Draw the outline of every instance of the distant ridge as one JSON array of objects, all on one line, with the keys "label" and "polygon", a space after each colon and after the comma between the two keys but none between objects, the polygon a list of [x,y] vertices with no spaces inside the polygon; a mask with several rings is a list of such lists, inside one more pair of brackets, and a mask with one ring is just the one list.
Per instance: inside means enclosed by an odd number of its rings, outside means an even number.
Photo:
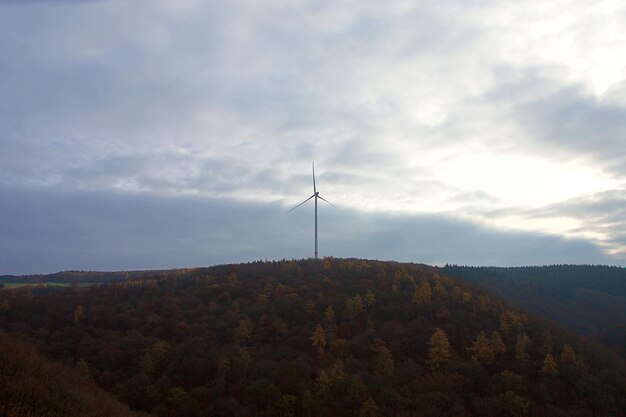
[{"label": "distant ridge", "polygon": [[555,265],[539,267],[477,267],[448,265],[441,269],[443,273],[477,284],[494,292],[520,307],[546,317],[566,326],[576,332],[593,338],[618,353],[622,358],[626,359],[626,276],[626,268],[616,266],[594,265]]},{"label": "distant ridge", "polygon": [[188,271],[194,268],[181,268],[179,269],[131,270],[132,271],[113,271],[109,272],[103,271],[93,271],[71,270],[47,274],[9,275],[0,275],[0,283],[27,283],[62,282],[93,283],[104,283],[144,278],[151,276],[161,276],[167,272]]}]

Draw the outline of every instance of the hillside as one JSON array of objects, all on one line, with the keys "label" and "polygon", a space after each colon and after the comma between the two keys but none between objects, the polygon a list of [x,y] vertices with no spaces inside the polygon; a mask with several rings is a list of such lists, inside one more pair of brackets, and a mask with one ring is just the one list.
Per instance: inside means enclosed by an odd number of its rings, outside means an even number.
[{"label": "hillside", "polygon": [[174,271],[135,281],[117,282],[85,288],[63,288],[40,295],[28,288],[0,291],[0,326],[6,330],[28,334],[36,340],[40,349],[55,358],[85,362],[95,382],[134,408],[161,416],[439,416],[623,416],[626,409],[626,371],[622,362],[601,349],[548,322],[528,316],[471,285],[440,274],[437,269],[421,265],[359,260],[326,259],[256,263]]},{"label": "hillside", "polygon": [[626,340],[624,328],[626,324],[626,268],[602,266],[580,265],[557,265],[541,267],[511,267],[507,268],[487,267],[445,266],[441,272],[477,284],[528,310],[546,317],[566,326],[577,333],[592,337],[620,354],[626,360]]},{"label": "hillside", "polygon": [[60,363],[53,363],[42,357],[29,343],[0,331],[0,416],[59,417],[75,416],[88,417],[104,417],[108,416],[131,417],[140,415],[130,411],[127,407],[100,389],[87,374],[83,361],[78,368]]}]

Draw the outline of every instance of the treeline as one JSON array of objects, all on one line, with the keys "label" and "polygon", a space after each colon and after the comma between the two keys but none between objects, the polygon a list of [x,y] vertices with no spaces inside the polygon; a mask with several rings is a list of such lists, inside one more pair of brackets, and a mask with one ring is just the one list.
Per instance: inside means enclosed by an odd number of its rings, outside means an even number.
[{"label": "treeline", "polygon": [[127,271],[108,272],[92,271],[66,271],[49,274],[21,275],[0,275],[0,284],[5,283],[27,284],[50,283],[106,283],[122,281],[135,280],[140,278],[145,279],[161,277],[170,273],[175,273],[189,271],[191,269],[181,269],[179,270],[149,270]]},{"label": "treeline", "polygon": [[82,289],[61,289],[51,294],[34,294],[29,288],[0,292],[0,327],[33,336],[41,350],[56,358],[84,364],[93,380],[135,409],[147,411],[159,416],[446,416],[623,416],[626,409],[626,373],[622,363],[600,348],[583,341],[549,323],[528,316],[487,293],[426,266],[350,259],[328,259],[299,261],[265,262],[170,272],[155,279],[119,282]]},{"label": "treeline", "polygon": [[617,266],[595,265],[560,265],[513,267],[482,267],[451,265],[447,265],[441,270],[445,274],[462,277],[466,280],[477,282],[496,279],[511,282],[531,282],[546,289],[561,293],[567,290],[582,288],[611,294],[619,296],[626,297],[626,268]]}]

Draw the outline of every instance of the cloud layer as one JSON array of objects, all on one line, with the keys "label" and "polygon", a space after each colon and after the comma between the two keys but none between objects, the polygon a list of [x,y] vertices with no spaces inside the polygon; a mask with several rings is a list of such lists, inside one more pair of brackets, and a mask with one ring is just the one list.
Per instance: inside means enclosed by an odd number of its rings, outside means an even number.
[{"label": "cloud layer", "polygon": [[[252,204],[220,199],[192,196],[174,198],[120,193],[68,192],[36,189],[1,189],[0,196],[5,203],[0,207],[0,256],[1,274],[42,273],[67,269],[100,270],[148,269],[198,266],[265,259],[286,259],[313,256],[313,211],[312,202],[288,214],[278,203]],[[419,262],[442,265],[446,263],[481,265],[519,265],[587,262],[592,263],[615,263],[615,258],[603,253],[601,249],[581,239],[565,239],[557,236],[525,232],[502,232],[457,219],[439,215],[372,214],[325,205],[319,208],[320,228],[320,256],[359,257]]]},{"label": "cloud layer", "polygon": [[[610,263],[624,263],[626,236],[617,206],[626,192],[626,74],[626,6],[617,0],[534,1],[517,4],[488,1],[393,1],[382,7],[374,1],[205,2],[197,1],[0,1],[0,185],[4,190],[39,189],[38,195],[61,193],[150,198],[159,203],[185,204],[190,197],[283,210],[310,189],[310,161],[315,159],[326,196],[349,212],[362,213],[363,220],[393,231],[398,219],[432,219],[442,233],[479,231],[487,254],[490,233],[537,243],[536,235],[562,240],[570,250],[522,261],[530,263],[605,260]],[[126,265],[124,256],[101,251],[104,268]],[[365,253],[389,253],[390,258],[403,257],[401,247],[381,245]],[[583,239],[593,255],[580,255]],[[168,222],[172,229],[182,225],[174,215]],[[243,213],[232,209],[234,225]],[[458,228],[440,220],[456,218]],[[24,231],[23,243],[35,244]],[[222,232],[222,239],[240,239]],[[95,234],[85,223],[83,233]],[[597,247],[607,255],[596,256]]]}]

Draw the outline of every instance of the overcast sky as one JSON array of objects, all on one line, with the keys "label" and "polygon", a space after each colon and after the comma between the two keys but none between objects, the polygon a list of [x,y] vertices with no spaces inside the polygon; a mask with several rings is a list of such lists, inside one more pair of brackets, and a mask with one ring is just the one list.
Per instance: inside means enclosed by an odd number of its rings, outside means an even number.
[{"label": "overcast sky", "polygon": [[516,265],[563,263],[601,263],[626,265],[626,4],[623,0],[421,1],[260,0],[256,1],[144,0],[0,0],[0,274],[23,274],[75,269],[109,270],[197,266],[262,259],[304,258],[313,254],[313,204],[307,204],[290,213],[285,212],[312,194],[311,163],[314,159],[320,194],[339,207],[320,206],[320,256],[362,257],[441,264]]}]

